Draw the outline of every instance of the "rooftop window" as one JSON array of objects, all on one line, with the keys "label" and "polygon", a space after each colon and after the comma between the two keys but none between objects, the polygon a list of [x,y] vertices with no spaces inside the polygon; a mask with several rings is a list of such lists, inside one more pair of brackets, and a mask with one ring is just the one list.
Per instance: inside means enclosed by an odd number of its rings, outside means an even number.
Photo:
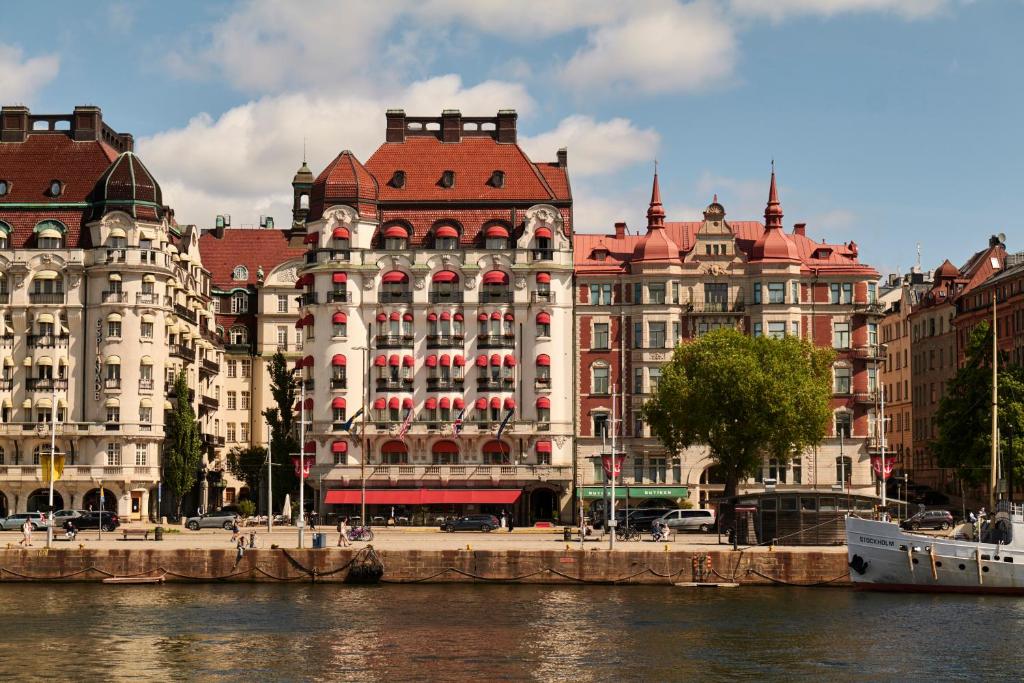
[{"label": "rooftop window", "polygon": [[447,170],[443,172],[439,182],[440,186],[444,188],[452,188],[455,183],[455,172],[451,170]]},{"label": "rooftop window", "polygon": [[52,180],[49,187],[49,192],[48,192],[51,197],[58,197],[62,194],[63,188],[63,184],[58,180]]},{"label": "rooftop window", "polygon": [[9,181],[0,180],[0,196],[4,196],[8,194],[10,186]]},{"label": "rooftop window", "polygon": [[232,279],[238,281],[248,281],[248,272],[247,268],[243,265],[237,265],[234,269],[232,273]]},{"label": "rooftop window", "polygon": [[401,189],[405,187],[406,181],[406,175],[404,171],[400,170],[396,170],[388,184],[397,189]]},{"label": "rooftop window", "polygon": [[505,183],[505,173],[500,170],[493,171],[489,180],[488,184],[496,188],[503,188]]}]

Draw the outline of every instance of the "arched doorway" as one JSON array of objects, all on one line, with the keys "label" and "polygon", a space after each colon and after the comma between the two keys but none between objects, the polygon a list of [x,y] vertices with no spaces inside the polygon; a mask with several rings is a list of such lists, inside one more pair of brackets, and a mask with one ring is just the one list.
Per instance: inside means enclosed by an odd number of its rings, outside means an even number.
[{"label": "arched doorway", "polygon": [[[47,511],[49,507],[49,488],[41,488],[32,492],[27,499],[26,511],[30,512]],[[55,490],[53,496],[53,500],[54,510],[59,510],[64,508],[64,504],[62,496]]]},{"label": "arched doorway", "polygon": [[0,492],[0,517],[4,517],[9,516],[12,512],[9,507],[8,502],[6,495]]},{"label": "arched doorway", "polygon": [[[96,511],[100,509],[100,490],[95,488],[86,493],[83,497],[83,509]],[[110,512],[117,513],[117,497],[110,489],[104,488],[103,497],[103,509]]]},{"label": "arched doorway", "polygon": [[558,497],[555,491],[544,488],[534,490],[530,494],[530,516],[533,523],[540,521],[554,521],[554,517],[558,507]]}]

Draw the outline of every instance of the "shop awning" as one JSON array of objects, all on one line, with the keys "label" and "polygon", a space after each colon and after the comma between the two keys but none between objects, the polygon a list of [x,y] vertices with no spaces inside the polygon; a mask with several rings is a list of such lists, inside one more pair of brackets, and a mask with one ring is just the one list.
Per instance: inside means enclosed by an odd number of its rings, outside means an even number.
[{"label": "shop awning", "polygon": [[[668,498],[669,499],[684,498],[688,497],[688,488],[681,486],[638,486],[622,487],[616,486],[616,499],[625,499],[627,496],[632,499]],[[580,497],[587,500],[600,499],[605,496],[605,488],[601,486],[585,486],[577,489]]]},{"label": "shop awning", "polygon": [[[522,493],[521,489],[367,489],[365,493],[365,503],[372,505],[418,505],[441,504],[511,504],[516,502]],[[326,491],[325,504],[360,504],[362,493],[360,489],[336,489]]]}]

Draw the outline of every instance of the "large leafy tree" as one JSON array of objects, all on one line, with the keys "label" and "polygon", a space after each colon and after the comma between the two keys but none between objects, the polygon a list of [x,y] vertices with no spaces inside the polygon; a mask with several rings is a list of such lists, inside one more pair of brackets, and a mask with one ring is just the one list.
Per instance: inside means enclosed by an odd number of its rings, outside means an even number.
[{"label": "large leafy tree", "polygon": [[[976,326],[969,335],[964,364],[948,384],[936,414],[938,437],[929,445],[939,466],[952,469],[964,484],[976,485],[988,482],[991,466],[992,329],[987,321]],[[1021,482],[1020,454],[1024,435],[1024,370],[1018,365],[1010,365],[1005,354],[1000,354],[998,380],[998,424],[1001,438],[1000,449],[1008,475]]]},{"label": "large leafy tree", "polygon": [[282,353],[278,352],[272,358],[268,368],[271,382],[271,392],[275,402],[275,407],[270,407],[263,411],[263,415],[270,428],[270,449],[272,464],[272,484],[275,510],[282,503],[285,494],[298,492],[298,478],[295,474],[291,460],[292,454],[298,453],[299,446],[293,426],[295,422],[294,406],[297,394],[294,370],[290,369],[286,360]]},{"label": "large leafy tree", "polygon": [[247,447],[234,447],[227,453],[226,462],[228,471],[247,485],[254,496],[256,492],[261,490],[261,485],[265,478],[267,450],[259,446],[249,446]]},{"label": "large leafy tree", "polygon": [[835,353],[794,337],[781,338],[750,337],[733,330],[717,330],[678,347],[663,369],[656,393],[645,405],[642,412],[654,435],[674,454],[690,446],[703,445],[709,447],[709,457],[725,476],[725,496],[735,495],[739,481],[755,474],[765,455],[786,460],[823,439],[831,418],[831,366]]},{"label": "large leafy tree", "polygon": [[181,518],[181,510],[184,496],[195,486],[202,460],[200,428],[195,416],[189,397],[189,389],[184,370],[177,375],[174,383],[176,402],[169,416],[167,437],[163,460],[163,478],[171,492],[175,497],[177,517]]}]

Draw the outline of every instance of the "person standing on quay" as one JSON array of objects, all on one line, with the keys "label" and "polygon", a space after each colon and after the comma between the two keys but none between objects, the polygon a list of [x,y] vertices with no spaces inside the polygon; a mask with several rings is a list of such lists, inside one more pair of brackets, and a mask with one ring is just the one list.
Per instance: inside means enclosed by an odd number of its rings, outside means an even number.
[{"label": "person standing on quay", "polygon": [[500,527],[504,530],[507,526],[507,520],[505,511],[503,510],[501,514],[500,521]]},{"label": "person standing on quay", "polygon": [[339,523],[338,527],[339,533],[339,537],[337,545],[339,547],[349,547],[351,544],[348,536],[349,532],[348,517],[344,517]]},{"label": "person standing on quay", "polygon": [[514,513],[510,512],[507,519],[507,523],[508,533],[512,533],[514,528],[515,521],[514,517]]},{"label": "person standing on quay", "polygon": [[33,530],[31,521],[27,518],[22,526],[23,538],[19,544],[27,547],[32,546],[32,532]]}]

